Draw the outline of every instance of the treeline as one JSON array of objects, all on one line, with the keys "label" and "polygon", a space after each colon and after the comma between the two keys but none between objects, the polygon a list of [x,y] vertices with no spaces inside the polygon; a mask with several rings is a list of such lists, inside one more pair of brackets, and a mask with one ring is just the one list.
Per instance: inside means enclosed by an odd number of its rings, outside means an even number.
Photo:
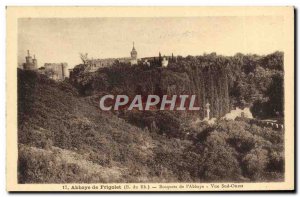
[{"label": "treeline", "polygon": [[170,95],[179,94],[196,94],[201,108],[200,117],[204,117],[204,107],[206,103],[210,103],[211,109],[211,114],[215,117],[221,117],[235,107],[250,107],[255,116],[260,118],[273,117],[283,117],[283,52],[276,52],[265,56],[236,54],[235,56],[222,56],[215,53],[207,54],[199,56],[176,57],[176,61],[170,61],[168,68],[161,68],[159,64],[154,62],[151,66],[142,65],[133,66],[117,63],[113,67],[101,68],[96,73],[89,73],[85,72],[86,65],[80,65],[76,66],[70,78],[72,83],[78,88],[83,95],[92,95],[105,92],[116,94],[126,94],[130,96],[137,94],[153,94],[157,93]]},{"label": "treeline", "polygon": [[124,64],[115,64],[114,66],[100,69],[96,72],[92,73],[88,73],[84,72],[85,65],[80,65],[75,68],[70,79],[73,84],[78,88],[83,95],[92,95],[104,93],[115,94],[125,94],[132,97],[136,95],[146,95],[153,94],[161,96],[164,95],[196,95],[196,102],[201,108],[199,116],[204,117],[206,103],[210,103],[211,107],[211,114],[216,117],[224,116],[229,110],[229,103],[228,81],[225,67],[219,66],[212,66],[202,67],[198,65],[191,65],[187,62],[176,64],[176,62],[172,62],[172,66],[168,68],[163,68],[153,65],[150,67],[143,65],[132,66]]}]

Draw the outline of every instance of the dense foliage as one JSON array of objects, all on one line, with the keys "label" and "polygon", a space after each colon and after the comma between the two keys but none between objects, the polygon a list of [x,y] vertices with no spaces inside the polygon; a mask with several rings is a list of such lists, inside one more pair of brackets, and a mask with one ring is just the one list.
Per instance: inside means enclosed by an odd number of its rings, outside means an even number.
[{"label": "dense foliage", "polygon": [[221,56],[214,53],[201,56],[176,57],[176,61],[170,61],[168,68],[162,68],[155,64],[150,66],[143,65],[133,66],[116,63],[113,67],[101,68],[97,72],[91,73],[86,72],[86,65],[80,65],[76,66],[70,79],[73,85],[78,88],[83,95],[95,95],[96,93],[125,94],[129,95],[142,94],[146,95],[151,94],[165,94],[169,95],[188,94],[195,94],[202,109],[199,114],[202,119],[205,111],[204,108],[206,103],[210,103],[212,116],[217,117],[221,117],[235,107],[251,107],[251,110],[255,117],[262,118],[283,118],[283,52],[276,52],[265,56],[237,54],[234,56]]},{"label": "dense foliage", "polygon": [[220,66],[213,67],[183,66],[177,69],[175,67],[169,68],[163,68],[156,66],[149,67],[144,65],[132,66],[124,64],[117,64],[112,67],[103,68],[94,73],[88,73],[84,72],[85,65],[81,65],[76,68],[72,74],[71,81],[80,91],[84,95],[91,95],[106,93],[117,95],[118,94],[124,94],[133,97],[138,94],[146,96],[147,95],[153,94],[161,96],[164,95],[196,95],[196,100],[197,106],[201,106],[202,108],[199,115],[204,118],[204,107],[207,102],[211,103],[212,108],[211,112],[214,116],[219,117],[225,115],[229,110],[229,101],[226,71]]}]

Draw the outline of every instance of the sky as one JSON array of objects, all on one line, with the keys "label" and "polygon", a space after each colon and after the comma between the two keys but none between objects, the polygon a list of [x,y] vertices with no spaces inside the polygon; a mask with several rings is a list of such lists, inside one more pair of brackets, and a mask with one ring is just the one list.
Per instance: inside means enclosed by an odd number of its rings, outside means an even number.
[{"label": "sky", "polygon": [[34,53],[38,61],[39,68],[46,63],[52,63],[67,62],[70,69],[81,62],[80,53],[88,53],[88,58],[106,58],[129,57],[133,41],[138,54],[138,58],[152,56],[158,56],[159,51],[163,55],[171,55],[171,54],[184,56],[215,52],[221,55],[233,55],[237,53],[265,55],[278,50],[283,50],[283,17],[277,16],[228,16],[224,17],[197,17],[163,18],[159,17],[147,18],[22,18],[18,20],[18,61],[19,65],[23,63],[28,49],[32,56]]}]

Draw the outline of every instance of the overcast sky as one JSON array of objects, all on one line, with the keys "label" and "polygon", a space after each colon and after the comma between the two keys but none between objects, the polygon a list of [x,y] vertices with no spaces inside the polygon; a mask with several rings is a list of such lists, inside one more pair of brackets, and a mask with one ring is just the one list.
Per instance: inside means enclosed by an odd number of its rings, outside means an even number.
[{"label": "overcast sky", "polygon": [[283,18],[278,16],[260,16],[258,17],[253,16],[249,17],[207,17],[185,18],[104,18],[32,19],[19,19],[18,24],[18,60],[19,64],[24,63],[27,49],[29,49],[32,55],[35,54],[38,61],[38,67],[43,66],[46,62],[50,63],[67,62],[71,68],[80,63],[79,52],[88,53],[89,57],[97,58],[120,57],[128,57],[132,48],[132,42],[135,41],[135,47],[138,53],[138,57],[157,56],[160,50],[162,55],[169,55],[173,52],[176,55],[200,55],[213,52],[224,55],[233,55],[238,52],[245,53],[266,54],[271,53],[277,50],[283,50]]}]

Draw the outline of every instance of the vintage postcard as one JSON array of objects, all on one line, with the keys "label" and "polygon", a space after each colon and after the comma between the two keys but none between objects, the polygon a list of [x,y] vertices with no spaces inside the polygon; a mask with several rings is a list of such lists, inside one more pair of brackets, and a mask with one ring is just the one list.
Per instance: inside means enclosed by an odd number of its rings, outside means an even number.
[{"label": "vintage postcard", "polygon": [[294,12],[294,7],[281,7],[7,7],[7,165],[7,191],[124,192],[183,191],[197,192],[208,191],[255,191],[294,190]]}]

